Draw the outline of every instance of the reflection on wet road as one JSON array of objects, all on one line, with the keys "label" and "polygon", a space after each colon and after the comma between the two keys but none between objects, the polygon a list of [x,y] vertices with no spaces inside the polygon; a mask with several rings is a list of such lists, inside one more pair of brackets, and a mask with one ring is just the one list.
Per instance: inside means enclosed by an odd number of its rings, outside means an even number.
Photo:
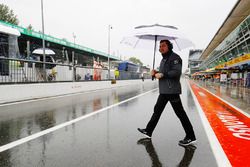
[{"label": "reflection on wet road", "polygon": [[[161,167],[163,166],[159,159],[156,151],[153,144],[151,139],[147,138],[142,138],[137,141],[138,146],[139,145],[143,145],[145,147],[146,151],[148,154],[152,162],[152,167]],[[188,167],[190,164],[192,160],[194,153],[196,149],[196,146],[192,145],[188,146],[180,146],[182,147],[186,150],[185,151],[182,158],[180,162],[177,166],[178,167]]]},{"label": "reflection on wet road", "polygon": [[159,159],[156,151],[155,150],[155,149],[152,143],[152,140],[148,138],[142,138],[136,142],[138,143],[136,144],[140,145],[144,145],[147,152],[152,162],[152,167],[162,167],[162,164]]},{"label": "reflection on wet road", "polygon": [[122,87],[118,89],[106,90],[96,92],[92,92],[84,93],[79,95],[71,96],[60,98],[55,98],[34,102],[32,102],[8,106],[0,106],[0,145],[2,145],[30,135],[43,130],[50,128],[54,126],[71,120],[86,114],[93,112],[110,105],[123,101],[127,99],[135,96],[143,92],[156,88],[156,84],[151,85],[138,85],[133,87],[129,89]]},{"label": "reflection on wet road", "polygon": [[198,144],[196,149],[190,148],[184,148],[178,145],[178,141],[184,137],[184,132],[178,119],[174,113],[172,107],[168,104],[153,135],[152,141],[144,141],[140,140],[141,136],[136,129],[145,126],[152,113],[154,105],[158,95],[158,91],[152,91],[142,96],[130,100],[99,113],[97,110],[122,101],[147,91],[154,89],[157,85],[144,85],[86,93],[81,95],[77,95],[22,104],[1,107],[0,117],[1,145],[8,143],[43,130],[96,111],[97,114],[80,121],[72,124],[0,153],[0,167],[10,166],[11,167],[20,167],[18,166],[32,167],[36,166],[47,167],[55,166],[62,167],[75,166],[94,167],[123,167],[134,166],[132,167],[159,166],[200,166],[207,167],[216,166],[216,162],[210,147],[199,116],[191,96],[190,90],[186,87],[186,83],[182,83],[183,87],[183,93],[181,97],[183,100],[183,104],[193,124],[198,140]]}]

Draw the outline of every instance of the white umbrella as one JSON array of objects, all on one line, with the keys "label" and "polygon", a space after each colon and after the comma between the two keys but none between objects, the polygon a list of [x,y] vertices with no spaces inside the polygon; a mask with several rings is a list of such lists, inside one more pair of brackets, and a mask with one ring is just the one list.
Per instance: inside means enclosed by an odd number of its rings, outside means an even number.
[{"label": "white umbrella", "polygon": [[[48,48],[45,48],[45,55],[55,55],[55,52],[52,50]],[[36,54],[42,55],[43,53],[43,48],[40,48],[36,49],[31,53]]]},{"label": "white umbrella", "polygon": [[134,32],[132,36],[123,38],[124,39],[120,42],[129,45],[135,48],[139,46],[139,45],[148,47],[148,41],[154,42],[154,49],[153,64],[153,68],[154,70],[155,59],[156,45],[157,41],[159,41],[163,39],[167,39],[171,41],[173,43],[174,49],[182,50],[186,48],[194,46],[192,42],[183,35],[177,28],[173,26],[165,25],[153,24],[155,25],[145,25],[139,26],[134,28]]}]

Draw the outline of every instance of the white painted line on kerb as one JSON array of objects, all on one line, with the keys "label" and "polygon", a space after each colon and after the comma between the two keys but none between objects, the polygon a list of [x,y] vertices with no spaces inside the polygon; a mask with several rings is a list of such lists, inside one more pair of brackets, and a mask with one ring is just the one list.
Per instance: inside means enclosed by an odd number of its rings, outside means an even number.
[{"label": "white painted line on kerb", "polygon": [[188,81],[187,82],[188,85],[194,100],[196,106],[203,124],[205,132],[206,132],[208,138],[212,151],[213,152],[217,163],[219,167],[231,167],[231,165],[226,155],[217,138],[212,128],[199,103]]},{"label": "white painted line on kerb", "polygon": [[206,95],[202,92],[198,92],[200,96],[206,97]]},{"label": "white painted line on kerb", "polygon": [[2,152],[27,142],[42,136],[55,131],[62,128],[77,122],[92,116],[107,110],[114,107],[122,104],[132,100],[149,93],[154,91],[158,89],[159,88],[156,88],[151,90],[133,97],[118,103],[112,105],[101,109],[91,113],[77,118],[67,122],[57,125],[53,127],[40,132],[34,134],[18,140],[7,144],[0,147],[0,152]]}]

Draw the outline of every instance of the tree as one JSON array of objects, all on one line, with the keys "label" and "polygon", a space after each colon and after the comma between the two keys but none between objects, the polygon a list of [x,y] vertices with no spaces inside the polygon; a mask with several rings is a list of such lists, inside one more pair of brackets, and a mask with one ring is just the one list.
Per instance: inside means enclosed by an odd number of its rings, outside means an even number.
[{"label": "tree", "polygon": [[142,66],[143,64],[140,60],[135,57],[130,57],[129,60],[130,61],[136,64],[138,64]]},{"label": "tree", "polygon": [[20,24],[19,23],[19,20],[18,20],[16,15],[14,14],[13,10],[9,9],[10,8],[6,5],[2,4],[0,4],[0,20],[16,25]]}]

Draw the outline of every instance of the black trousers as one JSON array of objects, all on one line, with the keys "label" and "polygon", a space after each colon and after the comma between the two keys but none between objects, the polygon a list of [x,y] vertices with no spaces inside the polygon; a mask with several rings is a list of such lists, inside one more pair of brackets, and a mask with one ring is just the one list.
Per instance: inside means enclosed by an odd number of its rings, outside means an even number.
[{"label": "black trousers", "polygon": [[181,122],[186,134],[186,137],[193,139],[196,139],[195,136],[192,125],[182,105],[182,103],[179,94],[160,94],[154,107],[154,112],[151,118],[146,127],[146,131],[151,134],[152,134],[156,126],[165,107],[168,102],[169,100],[175,112],[175,113]]}]

